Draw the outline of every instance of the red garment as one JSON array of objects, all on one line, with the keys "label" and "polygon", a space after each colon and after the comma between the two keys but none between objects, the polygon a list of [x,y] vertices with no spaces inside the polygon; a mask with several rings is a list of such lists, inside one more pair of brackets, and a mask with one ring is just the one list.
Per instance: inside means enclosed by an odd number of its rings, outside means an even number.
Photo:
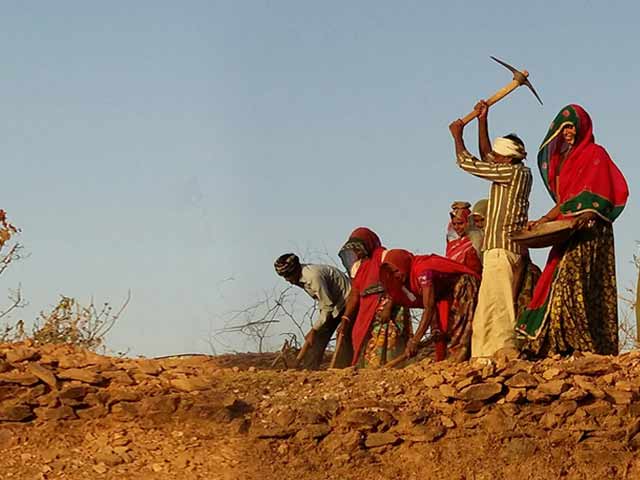
[{"label": "red garment", "polygon": [[482,272],[482,264],[480,260],[473,244],[469,237],[465,235],[464,237],[454,240],[448,241],[446,249],[446,257],[452,260],[462,264],[479,274]]},{"label": "red garment", "polygon": [[382,255],[385,250],[382,246],[379,237],[372,231],[364,226],[354,230],[350,236],[350,240],[355,239],[362,241],[366,247],[369,257],[361,259],[361,263],[355,276],[352,281],[352,287],[358,291],[360,296],[358,312],[352,330],[352,341],[354,353],[352,364],[357,363],[361,349],[371,326],[376,310],[381,298],[381,292],[368,294],[366,289],[375,289],[375,286],[380,284],[379,275]]},{"label": "red garment", "polygon": [[[422,288],[419,282],[419,277],[429,270],[445,274],[468,274],[480,279],[480,275],[464,265],[439,255],[422,255],[416,256],[405,250],[389,250],[383,263],[390,265],[407,277],[404,285],[393,275],[389,269],[382,269],[380,279],[386,291],[397,304],[412,308],[424,308],[422,293]],[[440,329],[446,333],[448,327],[448,317],[450,306],[450,293],[436,298],[436,305]],[[446,339],[436,343],[436,360],[444,360],[446,349]]]},{"label": "red garment", "polygon": [[[560,206],[561,214],[559,218],[569,218],[585,212],[595,212],[605,221],[613,222],[622,211],[628,197],[628,188],[626,180],[603,147],[595,143],[591,119],[587,112],[579,105],[568,105],[561,110],[554,120],[542,143],[538,155],[538,163],[543,180],[552,197]],[[556,245],[550,252],[546,266],[536,286],[532,299],[524,316],[524,323],[531,311],[541,309],[547,302],[557,267],[564,253],[565,245]],[[574,144],[566,159],[562,163],[562,149],[567,147],[562,136],[562,129],[568,125],[573,125],[576,129]]]},{"label": "red garment", "polygon": [[[543,180],[554,200],[561,205],[561,210],[564,217],[574,216],[587,211],[596,212],[602,218],[611,222],[620,214],[626,203],[628,196],[628,188],[626,180],[603,147],[595,143],[591,118],[585,110],[578,105],[569,105],[560,112],[552,124],[540,148],[538,161]],[[566,145],[562,136],[562,129],[567,125],[576,126],[576,135],[574,144],[567,158],[562,163],[562,150]]]}]

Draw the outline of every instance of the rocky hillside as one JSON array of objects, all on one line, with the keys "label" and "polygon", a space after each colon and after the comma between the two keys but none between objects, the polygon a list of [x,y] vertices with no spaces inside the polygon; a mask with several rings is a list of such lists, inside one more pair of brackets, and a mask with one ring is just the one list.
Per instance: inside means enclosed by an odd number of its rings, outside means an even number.
[{"label": "rocky hillside", "polygon": [[217,357],[196,356],[155,360],[108,358],[66,346],[35,347],[28,344],[0,345],[0,452],[0,478],[33,479],[75,478],[152,479],[366,479],[473,479],[640,478],[640,462],[636,458],[640,443],[640,352],[614,358],[589,355],[534,363],[497,356],[491,364],[422,361],[401,370],[333,370],[314,372],[268,369],[272,357],[252,355]]}]

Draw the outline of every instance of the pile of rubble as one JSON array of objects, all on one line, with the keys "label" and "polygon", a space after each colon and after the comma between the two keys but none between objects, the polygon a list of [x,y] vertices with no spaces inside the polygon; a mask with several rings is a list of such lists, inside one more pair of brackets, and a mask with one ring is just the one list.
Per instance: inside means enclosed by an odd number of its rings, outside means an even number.
[{"label": "pile of rubble", "polygon": [[0,422],[51,421],[77,419],[94,419],[110,415],[124,419],[140,416],[147,417],[159,414],[173,414],[178,408],[183,394],[210,389],[211,381],[201,367],[206,361],[187,362],[176,359],[154,360],[142,359],[136,360],[106,357],[66,345],[47,345],[37,348],[27,343],[0,345]]},{"label": "pile of rubble", "polygon": [[234,367],[233,356],[220,358],[203,356],[154,360],[105,357],[68,346],[36,346],[26,343],[0,346],[0,449],[12,452],[0,459],[1,478],[61,478],[146,478],[416,478],[640,478],[640,464],[635,458],[640,446],[640,351],[613,357],[586,355],[530,362],[499,355],[488,363],[470,362],[459,364],[424,360],[402,369],[297,371],[269,369],[273,356],[240,355]]}]

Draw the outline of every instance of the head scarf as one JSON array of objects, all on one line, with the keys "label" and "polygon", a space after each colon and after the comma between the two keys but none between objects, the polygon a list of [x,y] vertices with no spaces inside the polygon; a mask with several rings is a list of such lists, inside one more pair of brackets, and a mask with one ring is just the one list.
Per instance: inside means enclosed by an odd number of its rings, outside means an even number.
[{"label": "head scarf", "polygon": [[[595,143],[591,119],[587,112],[579,105],[572,104],[563,108],[553,121],[540,147],[538,155],[538,164],[543,181],[553,199],[560,204],[560,209],[563,216],[573,216],[588,211],[595,212],[602,218],[611,222],[617,218],[624,208],[628,195],[628,187],[625,179],[604,148]],[[563,153],[567,151],[567,145],[561,133],[563,128],[568,125],[572,125],[577,129],[573,146],[569,149],[566,159],[562,162]]]},{"label": "head scarf", "polygon": [[298,256],[292,253],[286,253],[277,258],[274,263],[274,267],[277,274],[283,277],[289,276],[294,273],[299,269],[301,265]]},{"label": "head scarf", "polygon": [[358,262],[361,257],[372,258],[374,251],[382,246],[381,242],[377,234],[368,228],[364,227],[359,227],[352,232],[348,240],[343,246],[338,254],[343,264],[347,271],[353,278],[353,267]]},{"label": "head scarf", "polygon": [[492,148],[493,152],[508,157],[518,160],[521,160],[525,158],[527,153],[526,152],[524,146],[513,140],[509,138],[503,137],[497,137],[494,141]]},{"label": "head scarf", "polygon": [[[471,212],[470,209],[471,204],[467,202],[461,201],[456,201],[452,203],[451,208],[452,209],[449,214],[451,220],[455,218],[461,219],[467,223],[468,228],[468,219]],[[447,243],[460,238],[453,227],[451,221],[447,224],[447,236],[446,234]]]},{"label": "head scarf", "polygon": [[348,240],[339,252],[339,256],[352,279],[353,291],[358,291],[360,296],[357,314],[351,333],[354,353],[352,363],[356,364],[360,356],[360,351],[368,334],[384,291],[380,283],[379,275],[382,256],[385,250],[377,234],[368,228],[364,227],[359,227],[352,232]]},{"label": "head scarf", "polygon": [[481,199],[474,204],[471,211],[472,216],[478,215],[479,216],[485,219],[486,219],[488,206],[488,199]]}]

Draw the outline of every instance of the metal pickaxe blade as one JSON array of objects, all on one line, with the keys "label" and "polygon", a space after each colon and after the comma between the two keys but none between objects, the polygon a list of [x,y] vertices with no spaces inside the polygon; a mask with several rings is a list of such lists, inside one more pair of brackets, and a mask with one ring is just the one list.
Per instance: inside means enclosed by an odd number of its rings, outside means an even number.
[{"label": "metal pickaxe blade", "polygon": [[[492,105],[496,103],[523,84],[529,88],[542,106],[543,103],[528,79],[529,74],[526,70],[520,71],[503,61],[495,57],[489,57],[506,68],[513,73],[513,80],[485,101],[488,105]],[[461,119],[465,125],[473,119],[476,118],[479,113],[474,110]]]},{"label": "metal pickaxe blade", "polygon": [[[542,106],[544,104],[528,79],[528,72],[525,71],[521,72],[505,62],[493,56],[490,56],[491,59],[502,65],[512,72],[514,76],[513,79],[519,81],[520,85],[524,85],[528,87],[537,99]],[[524,74],[526,72],[526,75]]]}]

